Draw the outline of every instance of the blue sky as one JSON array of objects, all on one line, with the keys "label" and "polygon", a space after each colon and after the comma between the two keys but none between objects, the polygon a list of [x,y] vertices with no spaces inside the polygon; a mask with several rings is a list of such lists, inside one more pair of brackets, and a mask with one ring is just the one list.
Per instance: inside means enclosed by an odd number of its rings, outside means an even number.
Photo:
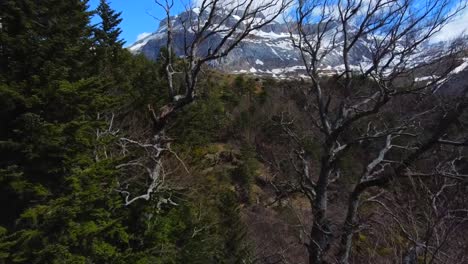
[{"label": "blue sky", "polygon": [[[112,8],[117,11],[122,12],[122,16],[123,20],[120,26],[123,32],[121,36],[126,42],[126,46],[133,44],[137,39],[156,31],[159,23],[154,17],[161,19],[165,16],[161,8],[155,4],[154,0],[109,0]],[[436,35],[434,39],[438,41],[447,40],[460,36],[463,33],[468,33],[468,7],[451,23],[444,28],[440,33]],[[180,13],[185,8],[182,2],[188,3],[188,0],[174,0],[175,5],[172,11],[173,15]],[[99,3],[99,0],[90,0],[89,3],[91,9],[95,9]],[[99,23],[98,19],[94,18],[92,23]],[[456,4],[459,0],[453,0]]]},{"label": "blue sky", "polygon": [[[121,16],[123,19],[120,26],[123,32],[121,36],[126,42],[127,47],[136,41],[139,35],[156,31],[159,24],[157,20],[152,17],[163,18],[164,15],[160,7],[155,4],[154,0],[110,0],[110,4],[113,9],[119,12],[123,12]],[[173,12],[177,13],[184,9],[180,1],[175,0],[175,6]],[[95,9],[99,5],[99,0],[90,0],[89,5],[91,9]],[[99,23],[98,19],[94,18],[92,23]]]}]

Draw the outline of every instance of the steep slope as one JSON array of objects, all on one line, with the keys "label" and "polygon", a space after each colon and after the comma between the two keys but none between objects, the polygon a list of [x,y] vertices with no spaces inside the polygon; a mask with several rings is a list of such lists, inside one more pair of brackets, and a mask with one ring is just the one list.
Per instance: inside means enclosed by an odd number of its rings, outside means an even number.
[{"label": "steep slope", "polygon": [[[227,56],[215,61],[210,62],[210,66],[222,71],[232,73],[248,73],[258,75],[267,75],[281,78],[291,76],[300,76],[305,73],[302,59],[298,50],[293,47],[288,24],[284,22],[274,21],[260,30],[255,30],[248,36],[233,50]],[[335,42],[335,47],[328,55],[323,58],[320,68],[324,74],[333,74],[344,70],[342,54],[343,38],[338,29],[338,24],[331,23],[323,41],[326,47],[334,36]],[[161,48],[166,45],[167,20],[162,20],[157,31],[138,41],[128,48],[133,54],[143,54],[151,60],[156,60]],[[177,56],[184,56],[184,49],[185,37],[189,40],[193,37],[193,33],[185,30],[182,22],[197,18],[200,12],[198,7],[171,17],[174,33],[174,48]],[[371,48],[375,45],[370,37],[358,40],[351,50],[349,59],[352,69],[358,70],[365,69],[370,65],[372,55]],[[448,43],[441,42],[424,44],[421,50],[411,58],[410,64],[414,66],[425,64],[430,64],[445,53],[450,48]],[[208,53],[211,46],[220,41],[224,35],[215,34],[203,43],[199,50],[200,55]],[[444,86],[460,86],[460,80],[465,80],[464,69],[450,73],[450,85]],[[241,14],[237,13],[230,16],[224,23],[225,28],[233,27],[235,23],[239,21]],[[427,74],[417,75],[416,81],[422,81],[429,80]],[[348,33],[353,34],[357,29],[350,27]],[[207,19],[208,15],[206,10],[200,17]],[[456,89],[458,88],[447,88],[447,91]],[[297,39],[297,36],[292,36]]]},{"label": "steep slope", "polygon": [[[235,49],[227,56],[213,63],[212,66],[224,71],[238,73],[252,73],[261,75],[264,74],[280,77],[295,73],[300,73],[304,68],[301,57],[297,50],[293,46],[290,37],[287,24],[275,21],[259,30],[254,31]],[[128,48],[134,54],[143,54],[150,59],[155,60],[159,54],[160,48],[165,46],[166,38],[166,21],[162,21],[159,26],[158,30],[152,34],[136,42]],[[180,14],[171,18],[174,29],[174,42],[176,54],[180,56],[184,55],[184,29],[181,21],[185,21],[190,17],[194,17],[198,13],[198,9],[194,9]],[[337,48],[324,58],[322,66],[323,70],[332,71],[338,71],[343,68],[340,48]],[[370,54],[367,43],[360,41],[355,46],[352,51],[350,61],[354,65],[359,68],[359,64],[367,60]],[[207,52],[210,47],[209,43],[215,43],[220,40],[222,36],[216,34],[200,48],[200,53]],[[230,27],[240,19],[238,15],[233,14],[226,22],[226,27]],[[331,36],[335,31],[335,27],[331,26],[329,30]],[[337,43],[342,41],[338,35]],[[187,37],[190,38],[190,32]]]}]

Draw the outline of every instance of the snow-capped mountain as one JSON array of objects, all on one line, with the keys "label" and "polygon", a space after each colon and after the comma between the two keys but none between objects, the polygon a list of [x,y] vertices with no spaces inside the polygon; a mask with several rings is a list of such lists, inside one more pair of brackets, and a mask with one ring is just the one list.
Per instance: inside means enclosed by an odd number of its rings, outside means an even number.
[{"label": "snow-capped mountain", "polygon": [[[304,67],[300,54],[293,46],[287,24],[274,21],[259,30],[255,30],[248,36],[233,50],[225,57],[210,63],[210,65],[220,70],[233,73],[250,73],[260,75],[269,75],[275,77],[286,77],[290,75],[299,76],[303,73]],[[158,30],[133,44],[128,49],[135,54],[142,54],[151,59],[156,60],[162,47],[166,45],[167,24],[164,19],[160,24]],[[335,35],[337,25],[331,23],[323,41],[327,43],[327,38],[335,37],[335,47],[322,61],[321,68],[322,72],[329,73],[343,72],[344,68],[342,56],[342,39],[339,34]],[[182,21],[187,21],[191,18],[198,17],[199,9],[195,8],[171,18],[173,33],[175,53],[180,56],[184,56],[184,39],[192,37],[184,28]],[[363,38],[358,41],[350,51],[350,63],[355,70],[367,67],[370,63],[372,40]],[[448,47],[438,47],[444,43],[438,43],[437,45],[431,44],[425,47],[421,55],[414,58],[412,64],[416,65],[429,62],[439,56],[440,51]],[[219,42],[223,36],[219,34],[215,34],[198,49],[200,53],[208,53],[210,49],[210,44]],[[240,19],[239,14],[234,13],[224,22],[224,26],[228,28],[233,26]],[[200,16],[207,18],[207,13]],[[353,33],[353,27],[349,31]]]},{"label": "snow-capped mountain", "polygon": [[[259,30],[255,30],[239,44],[239,46],[230,52],[229,55],[210,64],[220,70],[237,73],[248,73],[272,75],[279,77],[286,76],[292,73],[300,73],[304,68],[299,52],[293,48],[287,24],[275,21]],[[151,59],[156,59],[159,53],[161,47],[166,46],[166,21],[162,21],[157,31],[138,41],[128,48],[134,54],[143,54]],[[198,14],[198,9],[194,9],[180,14],[171,18],[174,30],[174,47],[176,54],[180,56],[184,55],[184,28],[181,21],[185,21],[190,17],[195,17],[194,13]],[[339,71],[343,69],[340,48],[337,48],[324,58],[322,65],[323,70],[335,71]],[[364,61],[368,61],[370,53],[366,43],[361,42],[357,42],[351,53],[350,60],[352,64],[357,66]],[[220,40],[222,36],[216,34],[200,48],[200,52],[207,52],[210,48],[208,43],[215,43]],[[225,27],[229,27],[238,21],[239,17],[234,13],[225,23]],[[330,27],[330,33],[334,29]]]}]

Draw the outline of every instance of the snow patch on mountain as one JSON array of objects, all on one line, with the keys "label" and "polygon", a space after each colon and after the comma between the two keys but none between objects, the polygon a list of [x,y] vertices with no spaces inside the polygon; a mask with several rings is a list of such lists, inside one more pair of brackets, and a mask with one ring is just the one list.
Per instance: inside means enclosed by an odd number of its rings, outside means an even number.
[{"label": "snow patch on mountain", "polygon": [[439,76],[433,75],[429,76],[426,76],[418,77],[414,79],[416,83],[417,82],[430,81],[433,81],[439,78]]},{"label": "snow patch on mountain", "polygon": [[[293,45],[292,38],[298,41],[299,37],[290,34],[289,25],[275,21],[260,29],[254,30],[234,49],[226,56],[210,63],[211,66],[223,71],[237,73],[265,74],[274,76],[287,75],[298,75],[306,73],[302,58],[299,52]],[[337,45],[331,50],[328,50],[320,65],[320,70],[330,75],[345,71],[342,56],[343,50],[340,45],[343,41],[343,36],[338,33],[334,25],[325,33],[323,41],[324,45],[324,52],[333,45]],[[156,32],[136,42],[128,48],[133,54],[143,54],[147,57],[154,60],[158,57],[160,49],[166,45],[166,21],[163,20]],[[349,59],[352,71],[365,71],[373,66],[371,59],[373,46],[372,38],[363,38],[356,43],[350,53]],[[191,35],[194,31],[185,32],[181,21],[198,16],[200,9],[195,8],[170,19],[173,26],[174,48],[176,54],[184,57],[184,38]],[[219,43],[226,34],[221,32],[213,35],[198,48],[200,55],[206,54],[212,47],[213,43]],[[225,24],[211,24],[210,28],[218,27],[222,29],[229,29],[242,18],[238,14],[231,14],[231,18],[225,20]],[[415,59],[413,64],[415,65],[435,57],[426,53],[422,57],[427,56],[427,58]],[[461,71],[468,66],[468,61],[459,67],[458,71]]]},{"label": "snow patch on mountain", "polygon": [[467,68],[468,66],[468,58],[463,58],[463,60],[464,62],[453,70],[452,69],[451,74],[457,74],[461,72]]}]

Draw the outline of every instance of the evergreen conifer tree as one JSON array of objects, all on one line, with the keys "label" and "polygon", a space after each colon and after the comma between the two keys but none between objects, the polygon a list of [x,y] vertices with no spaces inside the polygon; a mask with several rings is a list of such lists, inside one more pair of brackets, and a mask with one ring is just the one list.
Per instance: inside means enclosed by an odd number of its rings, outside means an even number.
[{"label": "evergreen conifer tree", "polygon": [[[162,77],[158,75],[158,65],[140,56],[133,56],[121,46],[125,43],[120,38],[120,14],[112,10],[107,2],[102,0],[96,13],[103,19],[99,26],[92,27],[86,0],[63,1],[59,0],[25,1],[6,0],[0,2],[0,200],[3,209],[0,219],[0,263],[215,263],[215,259],[237,260],[244,252],[243,235],[235,235],[241,228],[228,233],[224,231],[239,225],[238,210],[233,195],[221,205],[213,203],[216,199],[206,202],[206,217],[198,221],[198,203],[191,203],[195,198],[177,199],[178,207],[158,208],[157,202],[150,201],[125,208],[121,195],[116,190],[117,176],[125,173],[115,168],[129,157],[105,156],[101,150],[116,147],[114,135],[97,138],[96,131],[106,129],[109,124],[100,117],[115,113],[116,119],[125,119],[128,112],[138,113],[149,101],[165,100],[162,90],[158,90]],[[217,116],[221,114],[222,103],[218,100],[214,106],[200,107],[199,115],[219,109]],[[205,129],[206,125],[194,124],[195,128],[200,127]]]},{"label": "evergreen conifer tree", "polygon": [[93,82],[84,80],[89,75],[85,66],[89,63],[90,40],[89,13],[87,9],[86,1],[68,1],[46,0],[44,1],[2,1],[0,11],[2,27],[0,38],[1,42],[0,95],[2,102],[0,106],[0,163],[1,201],[8,201],[0,225],[12,225],[13,221],[25,207],[43,200],[45,196],[60,192],[60,185],[70,169],[65,162],[78,153],[74,133],[80,127],[74,122],[88,111],[84,103],[96,87]]},{"label": "evergreen conifer tree", "polygon": [[100,3],[96,11],[101,20],[100,27],[95,32],[99,46],[104,47],[111,47],[117,49],[121,48],[126,43],[120,39],[121,30],[119,26],[122,21],[121,12],[116,12],[111,8],[106,0],[100,0]]},{"label": "evergreen conifer tree", "polygon": [[122,20],[121,16],[121,12],[115,12],[110,6],[107,0],[100,0],[100,3],[95,12],[100,18],[101,22],[93,28],[94,33],[96,54],[96,64],[98,68],[98,71],[106,75],[110,74],[111,70],[116,71],[110,67],[111,64],[116,65],[118,60],[121,60],[122,48],[125,42],[120,38],[121,30],[119,26]]}]

